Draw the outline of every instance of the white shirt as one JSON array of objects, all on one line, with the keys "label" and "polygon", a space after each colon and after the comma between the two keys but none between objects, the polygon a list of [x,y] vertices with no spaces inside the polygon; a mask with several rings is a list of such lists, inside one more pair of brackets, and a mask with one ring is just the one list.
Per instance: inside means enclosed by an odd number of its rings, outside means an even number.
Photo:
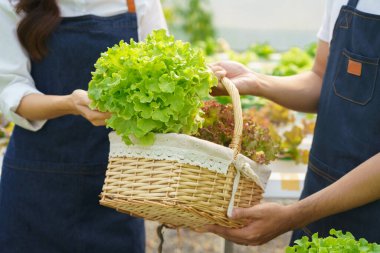
[{"label": "white shirt", "polygon": [[[330,43],[332,38],[333,30],[341,8],[343,5],[347,5],[348,0],[326,0],[326,6],[322,25],[319,30],[318,35],[317,33],[318,38],[326,42]],[[357,3],[356,9],[360,11],[373,14],[380,15],[380,0],[359,0],[358,5]]]},{"label": "white shirt", "polygon": [[[40,93],[36,88],[30,73],[31,64],[28,55],[19,42],[16,34],[17,25],[21,18],[15,13],[14,9],[9,0],[0,0],[0,110],[7,119],[22,127],[33,131],[37,131],[45,124],[46,120],[36,121],[29,121],[15,113],[22,98],[27,95],[35,93]],[[127,11],[126,0],[57,0],[61,13],[61,17],[69,17],[90,14],[101,16],[110,16],[119,14]],[[135,0],[136,11],[138,22],[138,36],[141,41],[153,30],[162,28],[167,29],[166,22],[163,13],[161,4],[159,0]],[[14,5],[16,1],[12,1]]]}]

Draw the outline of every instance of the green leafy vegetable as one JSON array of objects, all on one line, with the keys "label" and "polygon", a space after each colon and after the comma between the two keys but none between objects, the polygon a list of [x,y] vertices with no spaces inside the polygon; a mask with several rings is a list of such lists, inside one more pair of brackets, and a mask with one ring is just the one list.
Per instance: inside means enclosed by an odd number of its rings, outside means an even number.
[{"label": "green leafy vegetable", "polygon": [[107,126],[113,128],[123,139],[125,143],[132,144],[131,138],[136,139],[140,144],[148,145],[154,143],[154,133],[165,133],[172,132],[190,134],[195,133],[202,123],[201,112],[202,100],[207,97],[212,86],[216,85],[217,81],[213,74],[206,68],[205,60],[201,51],[193,48],[187,43],[175,40],[173,36],[168,36],[165,30],[157,30],[147,37],[146,41],[137,43],[131,39],[130,45],[122,41],[102,54],[95,64],[96,71],[92,73],[92,79],[89,85],[88,95],[92,101],[91,106],[103,112],[111,112],[112,116],[107,122]]},{"label": "green leafy vegetable", "polygon": [[301,239],[295,241],[295,246],[286,248],[286,253],[324,253],[380,253],[380,245],[373,243],[368,243],[368,241],[362,238],[357,241],[352,234],[348,232],[345,234],[341,231],[337,231],[331,228],[330,233],[331,236],[324,238],[319,238],[317,232],[312,236],[311,241],[305,236]]}]

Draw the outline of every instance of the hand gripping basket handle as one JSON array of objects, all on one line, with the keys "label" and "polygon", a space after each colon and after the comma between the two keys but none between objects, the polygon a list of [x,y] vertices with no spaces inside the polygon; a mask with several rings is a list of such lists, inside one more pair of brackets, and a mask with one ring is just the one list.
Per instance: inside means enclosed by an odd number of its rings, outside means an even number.
[{"label": "hand gripping basket handle", "polygon": [[[234,130],[233,137],[231,142],[230,147],[233,151],[233,160],[235,161],[237,156],[240,152],[243,127],[243,120],[241,104],[240,97],[239,93],[236,87],[232,82],[232,81],[225,77],[224,76],[221,80],[222,85],[224,86],[230,96],[232,100],[234,115]],[[234,205],[235,194],[236,194],[240,179],[240,172],[237,168],[233,185],[231,197],[227,210],[227,216],[231,218]]]},{"label": "hand gripping basket handle", "polygon": [[243,127],[243,120],[241,104],[240,97],[239,93],[236,87],[231,80],[225,77],[221,78],[221,83],[225,88],[230,96],[232,100],[234,115],[234,131],[232,140],[230,144],[230,148],[234,151],[233,155],[234,161],[240,152]]}]

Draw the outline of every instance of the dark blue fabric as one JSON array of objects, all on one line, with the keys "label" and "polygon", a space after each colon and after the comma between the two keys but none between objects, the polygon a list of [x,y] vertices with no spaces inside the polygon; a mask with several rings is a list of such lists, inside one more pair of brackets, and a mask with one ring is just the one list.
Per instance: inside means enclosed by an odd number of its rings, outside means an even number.
[{"label": "dark blue fabric", "polygon": [[357,4],[358,4],[359,0],[349,0],[348,4],[346,5],[356,8]]},{"label": "dark blue fabric", "polygon": [[[5,156],[0,186],[0,252],[13,253],[51,253],[58,252],[83,253],[112,252],[141,253],[145,251],[145,237],[143,220],[134,218],[99,205],[99,195],[104,179],[109,153],[108,129],[104,127],[95,127],[81,116],[64,116],[48,121],[38,132],[32,132],[16,126],[12,136]],[[41,62],[32,62],[32,75],[38,90],[47,95],[69,95],[76,89],[87,89],[95,63],[101,52],[122,40],[128,41],[132,38],[137,41],[137,23],[136,14],[125,13],[110,17],[102,17],[90,15],[64,19],[48,41],[49,53]]]},{"label": "dark blue fabric", "polygon": [[[380,152],[380,85],[379,68],[380,46],[380,16],[361,12],[351,6],[343,6],[336,22],[330,47],[330,54],[321,92],[318,110],[318,115],[310,157],[309,169],[306,177],[304,189],[301,198],[305,198],[331,184],[368,159]],[[380,243],[380,201],[376,201],[367,205],[323,219],[307,226],[304,230],[295,231],[292,241],[302,236],[317,232],[322,236],[327,236],[331,228],[339,229],[352,232],[356,237],[363,237],[372,242]],[[347,72],[349,59],[362,63],[362,69],[360,77]],[[356,5],[358,1],[351,1],[350,4]]]}]

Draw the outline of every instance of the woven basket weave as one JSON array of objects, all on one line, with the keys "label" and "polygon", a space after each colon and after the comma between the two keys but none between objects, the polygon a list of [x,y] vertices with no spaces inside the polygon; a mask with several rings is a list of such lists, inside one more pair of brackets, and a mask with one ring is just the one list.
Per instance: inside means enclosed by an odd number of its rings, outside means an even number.
[{"label": "woven basket weave", "polygon": [[[230,165],[226,175],[198,166],[171,161],[122,156],[124,157],[110,157],[108,167],[101,197],[100,204],[134,216],[156,221],[172,227],[183,227],[196,228],[208,224],[216,224],[228,227],[241,227],[244,222],[228,219],[227,214],[231,199],[234,207],[249,207],[258,203],[262,198],[263,189],[252,179],[242,175],[239,181],[237,190],[233,191],[234,181],[238,173],[234,166]],[[239,154],[243,124],[241,107],[239,94],[233,83],[228,78],[223,78],[222,83],[232,98],[235,124],[234,135],[230,147],[234,152],[234,159]]]}]

